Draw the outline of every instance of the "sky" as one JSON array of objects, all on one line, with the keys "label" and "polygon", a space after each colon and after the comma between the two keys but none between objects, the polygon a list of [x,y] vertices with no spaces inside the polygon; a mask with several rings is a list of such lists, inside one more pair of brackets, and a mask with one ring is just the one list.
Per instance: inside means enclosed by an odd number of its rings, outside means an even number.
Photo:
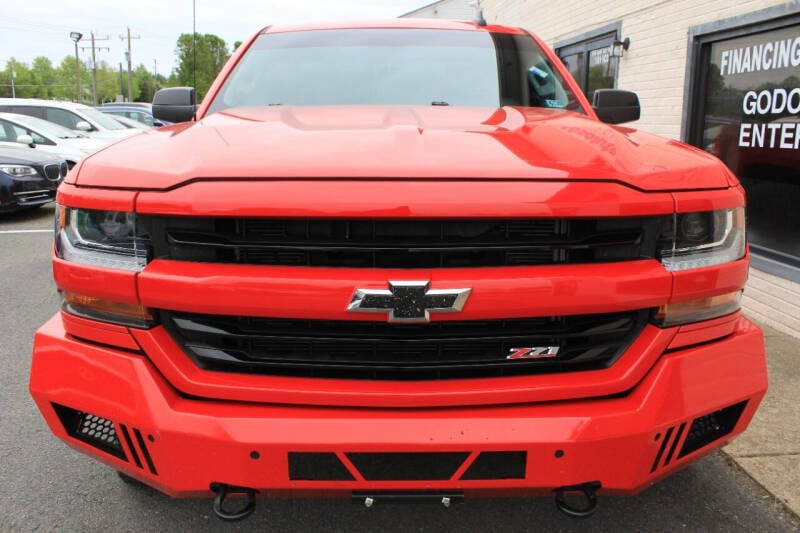
[{"label": "sky", "polygon": [[[90,33],[95,32],[96,47],[109,48],[97,51],[97,61],[105,61],[114,66],[125,62],[126,40],[121,39],[130,26],[133,67],[142,64],[150,71],[168,76],[175,65],[174,52],[178,35],[192,32],[193,0],[4,0],[0,17],[0,69],[4,69],[10,57],[30,65],[34,57],[46,56],[57,66],[67,55],[74,56],[74,44],[68,34],[75,31],[84,34],[78,48],[81,61],[91,59]],[[244,41],[266,25],[321,20],[396,17],[428,4],[431,0],[194,0],[196,32],[219,35],[231,48],[235,41]]]}]

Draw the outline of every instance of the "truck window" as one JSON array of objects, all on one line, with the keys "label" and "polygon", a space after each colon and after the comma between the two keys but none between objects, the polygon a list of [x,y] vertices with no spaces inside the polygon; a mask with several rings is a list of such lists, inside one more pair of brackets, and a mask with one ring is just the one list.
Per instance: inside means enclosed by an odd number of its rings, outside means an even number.
[{"label": "truck window", "polygon": [[574,96],[533,40],[525,35],[453,30],[406,29],[343,29],[345,30],[301,31],[261,35],[233,71],[211,105],[209,112],[240,106],[294,105],[448,105],[490,107],[513,105],[559,108],[568,107],[575,102]]}]

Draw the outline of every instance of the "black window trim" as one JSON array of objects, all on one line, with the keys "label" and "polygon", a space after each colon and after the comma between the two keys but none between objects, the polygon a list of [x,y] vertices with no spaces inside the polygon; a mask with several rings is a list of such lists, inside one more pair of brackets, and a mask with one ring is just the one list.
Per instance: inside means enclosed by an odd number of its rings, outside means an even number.
[{"label": "black window trim", "polygon": [[[555,42],[552,47],[558,57],[561,58],[565,50],[572,48],[577,48],[583,44],[586,52],[588,52],[588,45],[593,42],[598,41],[604,38],[610,38],[618,41],[622,32],[622,22],[621,20],[594,29],[572,37]],[[585,80],[576,80],[586,96],[584,85]],[[618,67],[615,73],[614,86],[617,86],[619,71]],[[588,53],[586,59],[588,62]]]},{"label": "black window trim", "polygon": [[[800,13],[796,4],[792,3],[772,7],[737,16],[691,27],[688,32],[687,53],[680,138],[684,142],[697,146],[696,137],[702,128],[704,100],[703,93],[708,68],[703,66],[708,64],[711,43],[779,29],[800,24]],[[789,257],[776,251],[758,250],[752,249],[751,266],[757,269],[800,284],[800,269]]]}]

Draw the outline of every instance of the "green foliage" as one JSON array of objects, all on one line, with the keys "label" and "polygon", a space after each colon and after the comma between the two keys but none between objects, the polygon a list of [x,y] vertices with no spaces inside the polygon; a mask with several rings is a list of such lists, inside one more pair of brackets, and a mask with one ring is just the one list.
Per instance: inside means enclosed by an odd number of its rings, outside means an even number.
[{"label": "green foliage", "polygon": [[133,81],[133,101],[152,102],[153,96],[156,91],[164,86],[166,81],[162,76],[154,77],[142,64],[134,70],[132,75]]},{"label": "green foliage", "polygon": [[[71,100],[92,105],[92,71],[82,62],[80,66],[81,93],[78,97],[76,61],[74,56],[68,55],[56,66],[46,57],[36,57],[30,66],[12,58],[8,60],[4,70],[0,71],[0,97],[12,97],[11,71],[15,71],[14,84],[14,95],[18,98],[35,98]],[[98,104],[116,100],[118,95],[127,95],[127,70],[120,72],[119,66],[115,67],[105,62],[98,62],[97,75],[97,94]],[[166,85],[166,80],[163,76],[155,77],[142,64],[133,71],[133,100],[138,101],[152,101],[153,92]]]},{"label": "green foliage", "polygon": [[64,98],[67,87],[64,86],[64,81],[57,70],[53,66],[49,58],[41,56],[34,58],[31,69],[31,78],[33,83],[38,86],[33,88],[35,96],[39,98]]},{"label": "green foliage", "polygon": [[[32,82],[31,72],[27,65],[18,61],[11,57],[7,62],[4,70],[0,79],[0,95],[6,97],[12,96],[12,90],[18,98],[30,93],[30,86]],[[13,74],[13,82],[12,79],[12,72]],[[12,84],[14,85],[13,91]]]},{"label": "green foliage", "polygon": [[79,65],[80,69],[81,88],[82,98],[79,98],[77,92],[78,88],[76,82],[77,82],[76,61],[74,56],[70,55],[64,58],[58,67],[63,85],[65,85],[63,98],[68,100],[84,102],[91,102],[91,74],[82,63]]},{"label": "green foliage", "polygon": [[178,85],[189,86],[195,86],[199,100],[204,97],[214,79],[230,56],[225,41],[213,34],[195,34],[196,44],[191,34],[181,34],[178,40],[175,53],[178,64],[174,78]]},{"label": "green foliage", "polygon": [[[18,98],[64,99],[92,104],[92,72],[83,61],[79,64],[80,90],[78,95],[76,64],[75,55],[67,55],[56,65],[47,57],[36,57],[30,65],[11,58],[7,61],[4,69],[0,71],[0,97],[12,97],[12,72],[16,73],[13,79],[14,89],[13,94]],[[196,55],[191,34],[181,34],[178,40],[175,53],[179,65],[168,78],[161,75],[155,76],[142,64],[132,71],[133,101],[152,102],[153,94],[160,88],[179,85],[196,86],[199,98],[203,97],[230,55],[225,41],[213,34],[197,34]],[[120,66],[98,61],[96,76],[98,104],[109,101],[115,101],[119,95],[127,95],[127,70],[120,71]],[[195,75],[194,65],[195,57],[197,67]]]}]

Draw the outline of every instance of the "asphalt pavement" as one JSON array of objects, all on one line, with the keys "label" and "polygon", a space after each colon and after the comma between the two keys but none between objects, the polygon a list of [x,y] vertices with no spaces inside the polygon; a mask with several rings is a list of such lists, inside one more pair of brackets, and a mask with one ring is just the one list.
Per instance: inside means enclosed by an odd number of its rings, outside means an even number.
[{"label": "asphalt pavement", "polygon": [[0,217],[0,298],[3,304],[0,329],[0,417],[0,532],[33,531],[242,531],[259,530],[294,531],[634,531],[783,532],[800,531],[797,499],[800,486],[798,396],[798,360],[800,340],[766,329],[771,389],[749,430],[722,452],[714,453],[634,497],[600,497],[598,513],[586,520],[575,520],[558,513],[551,498],[472,499],[448,509],[438,506],[377,505],[369,510],[342,500],[259,500],[255,514],[242,523],[221,523],[211,514],[211,500],[173,500],[155,491],[122,483],[112,469],[72,450],[51,435],[28,393],[27,387],[33,331],[57,310],[58,300],[52,280],[49,256],[53,209],[49,206],[32,213]]}]

